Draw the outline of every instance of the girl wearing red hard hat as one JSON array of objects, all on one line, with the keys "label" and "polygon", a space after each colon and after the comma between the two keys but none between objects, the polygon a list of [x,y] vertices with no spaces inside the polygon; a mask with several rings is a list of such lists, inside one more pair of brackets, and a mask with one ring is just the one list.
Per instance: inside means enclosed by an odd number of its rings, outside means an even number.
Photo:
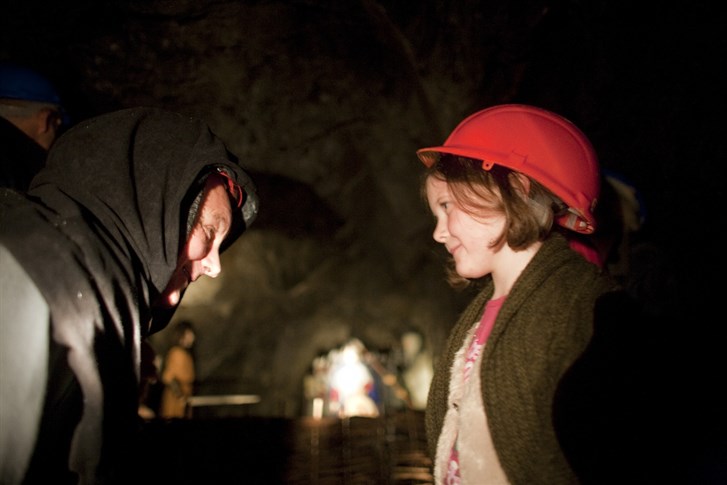
[{"label": "girl wearing red hard hat", "polygon": [[[550,484],[578,483],[596,475],[602,480],[622,469],[631,457],[603,449],[615,430],[606,424],[620,409],[591,426],[590,411],[605,388],[583,389],[580,377],[569,377],[593,339],[601,305],[628,313],[628,298],[611,279],[571,247],[564,233],[592,234],[597,226],[593,213],[599,196],[599,163],[587,137],[571,122],[554,113],[533,106],[508,104],[493,107],[473,114],[460,123],[441,146],[419,149],[417,154],[426,167],[422,189],[436,222],[432,237],[450,253],[449,282],[454,286],[479,285],[480,289],[452,329],[443,354],[437,359],[426,410],[427,433],[436,484]],[[584,423],[592,434],[587,439],[572,430]],[[578,405],[586,413],[570,412]]]}]

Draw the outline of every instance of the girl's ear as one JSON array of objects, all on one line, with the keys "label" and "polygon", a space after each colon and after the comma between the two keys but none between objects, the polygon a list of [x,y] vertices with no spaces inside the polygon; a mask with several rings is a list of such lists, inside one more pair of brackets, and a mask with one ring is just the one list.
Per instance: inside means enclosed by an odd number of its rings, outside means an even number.
[{"label": "girl's ear", "polygon": [[511,172],[509,175],[511,184],[513,188],[524,200],[528,200],[531,187],[531,182],[529,178],[525,175],[519,172]]},{"label": "girl's ear", "polygon": [[532,183],[530,178],[523,174],[518,172],[512,172],[510,175],[510,180],[514,190],[527,204],[530,208],[532,214],[542,228],[549,228],[552,224],[554,215],[552,210],[550,201],[543,193],[536,190],[531,195]]}]

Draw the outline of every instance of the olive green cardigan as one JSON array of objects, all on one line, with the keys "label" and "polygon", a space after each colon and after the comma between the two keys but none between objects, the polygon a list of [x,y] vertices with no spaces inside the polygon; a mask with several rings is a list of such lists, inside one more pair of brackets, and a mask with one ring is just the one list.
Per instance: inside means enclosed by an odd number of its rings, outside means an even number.
[{"label": "olive green cardigan", "polygon": [[[595,301],[602,295],[617,288],[615,283],[577,253],[570,249],[564,236],[554,234],[547,239],[517,280],[498,314],[494,327],[483,352],[480,371],[483,385],[482,396],[493,442],[501,465],[511,483],[530,485],[540,483],[553,485],[578,482],[560,448],[552,422],[553,400],[560,379],[588,344],[593,332],[593,314]],[[468,331],[481,317],[485,304],[493,294],[493,285],[490,279],[461,315],[447,341],[444,354],[437,359],[426,411],[426,427],[430,456],[435,459],[436,446],[447,410],[450,376],[454,355],[462,347]]]}]

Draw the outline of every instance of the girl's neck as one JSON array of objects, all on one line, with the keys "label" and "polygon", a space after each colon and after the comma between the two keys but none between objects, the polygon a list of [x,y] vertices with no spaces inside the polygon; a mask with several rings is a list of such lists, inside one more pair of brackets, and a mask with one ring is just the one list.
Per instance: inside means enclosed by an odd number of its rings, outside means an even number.
[{"label": "girl's neck", "polygon": [[542,245],[542,242],[537,242],[522,250],[514,252],[506,243],[498,253],[496,266],[492,273],[492,277],[494,285],[494,291],[492,299],[496,299],[508,295],[510,291],[522,272],[532,259]]}]

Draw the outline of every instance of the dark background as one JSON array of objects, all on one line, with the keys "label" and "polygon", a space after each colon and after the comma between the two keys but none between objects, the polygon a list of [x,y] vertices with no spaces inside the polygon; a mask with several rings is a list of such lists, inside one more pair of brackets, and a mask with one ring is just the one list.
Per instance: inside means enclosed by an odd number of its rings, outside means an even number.
[{"label": "dark background", "polygon": [[[198,327],[197,359],[201,394],[254,393],[263,399],[245,412],[265,416],[302,415],[301,384],[313,358],[355,336],[376,352],[396,348],[399,335],[411,326],[423,331],[435,355],[467,297],[448,288],[443,281],[443,255],[431,239],[432,221],[418,195],[420,165],[414,154],[417,148],[441,143],[461,119],[477,110],[503,102],[525,102],[551,109],[571,119],[590,137],[605,168],[615,170],[635,184],[645,202],[646,218],[640,237],[651,245],[656,263],[641,260],[656,313],[670,320],[669,353],[685,372],[674,378],[674,391],[712,407],[719,387],[723,388],[724,322],[719,281],[724,269],[725,124],[724,120],[725,16],[717,2],[509,1],[221,1],[69,0],[61,2],[6,0],[2,8],[0,57],[23,62],[43,72],[58,85],[74,122],[114,109],[142,105],[163,107],[205,118],[254,175],[263,202],[259,221],[224,257],[224,273],[218,280],[197,283],[187,294],[176,318],[191,318]],[[161,332],[152,340],[159,353],[169,344],[169,332]]]}]

